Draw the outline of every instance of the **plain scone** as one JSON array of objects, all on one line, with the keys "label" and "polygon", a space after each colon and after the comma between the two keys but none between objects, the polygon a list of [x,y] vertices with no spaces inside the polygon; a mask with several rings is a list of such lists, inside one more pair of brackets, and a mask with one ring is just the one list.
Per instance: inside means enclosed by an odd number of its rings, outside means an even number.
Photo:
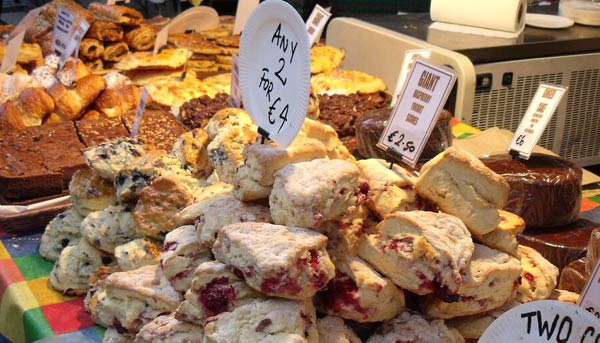
[{"label": "plain scone", "polygon": [[349,208],[364,203],[368,189],[368,185],[362,178],[362,174],[356,165],[350,162],[342,160],[317,159],[310,161],[290,164],[275,173],[275,179],[269,201],[272,218],[276,224],[309,228],[317,228],[324,222],[337,219]]},{"label": "plain scone", "polygon": [[217,260],[237,269],[238,273],[243,276],[248,285],[256,290],[268,295],[296,299],[306,299],[312,297],[316,292],[325,287],[335,274],[334,266],[326,250],[327,237],[323,235],[307,229],[262,223],[247,222],[243,223],[232,224],[220,229],[212,250]]},{"label": "plain scone", "polygon": [[173,314],[169,314],[167,315],[161,315],[142,327],[135,337],[134,343],[143,343],[176,342],[201,342],[201,338],[203,335],[203,330],[202,326],[197,325],[175,319]]},{"label": "plain scone", "polygon": [[367,340],[366,343],[394,343],[398,342],[409,343],[464,343],[463,337],[454,329],[448,328],[442,320],[434,320],[429,322],[419,315],[405,312],[399,316],[389,321],[384,322],[379,328],[376,333]]},{"label": "plain scone", "polygon": [[476,235],[484,235],[494,230],[500,222],[500,217],[497,210],[502,208],[507,202],[508,198],[509,185],[501,176],[493,172],[474,156],[464,151],[451,147],[423,165],[420,176],[414,186],[418,194],[438,205],[442,211],[453,215],[461,219],[472,233]]},{"label": "plain scone", "polygon": [[317,328],[319,336],[319,343],[363,343],[351,328],[347,326],[341,318],[333,316],[327,316],[322,318],[317,319]]}]

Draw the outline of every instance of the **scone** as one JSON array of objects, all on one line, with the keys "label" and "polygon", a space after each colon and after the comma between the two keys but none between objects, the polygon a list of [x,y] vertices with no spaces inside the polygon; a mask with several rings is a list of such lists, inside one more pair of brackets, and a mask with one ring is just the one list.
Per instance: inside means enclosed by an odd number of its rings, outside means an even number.
[{"label": "scone", "polygon": [[182,293],[189,289],[193,278],[195,269],[202,263],[211,260],[211,256],[210,249],[200,245],[194,226],[188,225],[178,228],[168,233],[165,237],[163,250],[160,256],[160,265],[166,278],[170,281],[174,289]]},{"label": "scone", "polygon": [[130,334],[124,333],[120,333],[114,328],[106,328],[102,342],[103,343],[133,343],[134,341],[135,336]]},{"label": "scone", "polygon": [[341,141],[337,133],[333,127],[317,120],[306,118],[298,135],[317,140],[324,144],[327,152],[327,158],[332,159],[338,159],[347,160],[352,162],[356,161],[355,157],[352,155]]},{"label": "scone", "polygon": [[145,147],[143,142],[137,139],[119,138],[115,140],[105,142],[89,148],[84,151],[84,157],[88,165],[102,177],[111,182],[113,182],[118,172],[123,168],[129,165],[134,159],[143,155],[146,151]]},{"label": "scone", "polygon": [[333,316],[327,316],[322,318],[317,319],[317,328],[319,336],[319,343],[363,343],[351,328],[347,326],[341,318]]},{"label": "scone", "polygon": [[195,192],[194,203],[180,210],[174,215],[174,219],[178,226],[194,224],[196,220],[203,212],[205,207],[213,201],[221,197],[233,197],[233,186],[229,184],[218,182],[218,183],[208,186],[200,188],[200,191]]},{"label": "scone", "polygon": [[443,320],[434,320],[429,322],[419,315],[405,312],[399,316],[389,321],[384,322],[374,335],[372,335],[365,343],[394,343],[398,342],[415,343],[458,343],[465,342],[463,338],[456,330],[449,328],[445,325]]},{"label": "scone", "polygon": [[208,157],[207,147],[210,140],[206,131],[201,128],[197,128],[185,133],[178,138],[173,147],[171,154],[179,160],[182,166],[191,172],[196,178],[206,178],[212,171],[212,166],[209,162]]},{"label": "scone", "polygon": [[321,234],[306,229],[262,223],[247,222],[229,225],[219,229],[217,238],[212,249],[216,259],[236,269],[239,276],[243,276],[250,287],[267,295],[296,299],[306,299],[311,297],[319,290],[325,287],[334,275],[334,267],[326,250],[327,237]]},{"label": "scone", "polygon": [[142,156],[135,159],[127,166],[118,171],[114,182],[116,198],[122,203],[136,202],[142,189],[150,184],[153,180],[159,176],[169,174],[177,174],[193,178],[190,172],[183,169],[181,163],[177,158],[167,155],[164,151],[148,151]]},{"label": "scone", "polygon": [[221,181],[228,183],[233,184],[237,168],[243,164],[244,160],[242,153],[245,147],[253,143],[256,139],[257,133],[246,126],[236,126],[220,132],[208,145],[207,149],[210,162]]},{"label": "scone", "polygon": [[303,162],[326,157],[326,151],[324,145],[320,142],[316,140],[299,136],[285,149],[284,149],[275,142],[255,143],[245,147],[243,151],[244,163],[239,169],[234,178],[234,194],[239,200],[246,201],[268,198],[274,181],[274,174],[283,167],[291,163]]},{"label": "scone", "polygon": [[507,231],[516,236],[518,234],[523,232],[525,228],[525,222],[523,218],[516,214],[506,211],[502,210],[498,210],[500,217],[500,222],[497,228],[503,231]]},{"label": "scone", "polygon": [[135,334],[146,324],[150,322],[160,315],[173,312],[180,301],[180,296],[161,273],[157,265],[149,265],[130,271],[113,273],[96,283],[86,297],[84,303],[94,322],[105,327],[112,327],[123,333]]},{"label": "scone", "polygon": [[522,303],[510,299],[507,303],[496,309],[480,314],[449,319],[445,321],[446,325],[451,328],[455,329],[466,339],[472,339],[476,340],[480,338],[488,327],[492,324],[492,322],[502,315],[502,314],[519,305]]},{"label": "scone", "polygon": [[272,223],[270,211],[268,207],[259,204],[249,203],[245,203],[231,196],[222,196],[202,202],[205,205],[197,214],[195,225],[198,240],[201,245],[210,249],[212,246],[217,236],[217,231],[221,228],[230,224],[245,222],[253,222]]},{"label": "scone", "polygon": [[566,290],[554,289],[548,299],[560,301],[575,304],[579,301],[580,294]]},{"label": "scone", "polygon": [[507,202],[509,186],[502,176],[495,173],[474,156],[465,151],[450,147],[422,166],[420,175],[415,185],[415,189],[418,194],[438,205],[442,211],[453,215],[461,219],[473,234],[479,236],[484,235],[494,230],[500,222],[500,217],[497,209],[501,209]]},{"label": "scone", "polygon": [[76,245],[66,247],[61,253],[52,270],[49,277],[50,286],[54,289],[66,295],[82,295],[86,293],[89,287],[88,280],[97,268],[107,265],[113,265],[114,261],[112,256],[104,254],[92,246],[85,240],[85,239],[81,239]]},{"label": "scone", "polygon": [[75,209],[84,217],[94,211],[100,211],[107,207],[116,203],[115,194],[115,190],[112,183],[101,177],[94,170],[87,168],[78,170],[74,173],[69,184],[70,199]]},{"label": "scone", "polygon": [[356,165],[360,169],[369,185],[367,205],[380,219],[384,219],[388,215],[397,211],[405,211],[414,210],[418,208],[416,193],[413,188],[417,178],[411,172],[396,164],[394,164],[390,170],[390,163],[382,159],[366,159],[357,161]]},{"label": "scone", "polygon": [[369,210],[365,204],[357,206],[352,206],[346,212],[342,214],[340,219],[333,220],[325,222],[315,230],[327,236],[328,238],[327,250],[332,255],[341,255],[358,256],[358,249],[360,237],[368,231],[368,227],[373,226],[374,222],[369,217]]},{"label": "scone", "polygon": [[336,274],[324,291],[317,293],[318,307],[326,313],[359,322],[374,322],[388,320],[393,318],[404,311],[405,307],[404,293],[388,278],[383,277],[368,264],[358,257],[344,256],[335,257]]},{"label": "scone", "polygon": [[226,108],[215,113],[208,122],[205,128],[206,131],[210,140],[214,140],[217,135],[234,127],[238,127],[245,126],[249,128],[253,131],[256,131],[256,127],[251,117],[244,110],[237,108]]},{"label": "scone", "polygon": [[134,211],[134,217],[140,233],[151,238],[163,240],[166,234],[177,227],[175,221],[174,214],[192,203],[193,199],[193,190],[175,175],[165,175],[157,178],[148,186],[141,191],[137,204]]},{"label": "scone", "polygon": [[311,161],[290,164],[275,173],[275,179],[269,201],[272,216],[275,223],[282,225],[295,226],[307,228],[318,228],[323,222],[336,219],[349,208],[364,203],[368,189],[368,185],[361,177],[360,171],[353,163],[341,160],[316,159]]},{"label": "scone", "polygon": [[502,210],[498,210],[500,217],[500,222],[497,228],[489,233],[480,236],[476,236],[476,239],[480,242],[490,247],[504,252],[516,258],[520,258],[519,246],[516,235],[524,230],[525,226],[524,220],[518,215]]},{"label": "scone", "polygon": [[202,343],[203,332],[203,327],[202,326],[182,321],[176,319],[173,314],[161,315],[142,327],[135,337],[135,343],[167,343],[171,342],[190,343]]},{"label": "scone", "polygon": [[445,319],[476,314],[492,310],[501,306],[514,297],[519,286],[519,281],[521,273],[521,264],[519,260],[507,254],[480,244],[475,244],[475,251],[468,267],[462,274],[463,282],[458,291],[458,298],[453,302],[447,302],[434,295],[429,295],[422,304],[424,314],[431,318],[438,318]]},{"label": "scone", "polygon": [[374,233],[361,236],[359,243],[359,256],[371,264],[381,273],[389,278],[401,288],[420,295],[434,293],[452,300],[463,282],[461,272],[466,270],[474,250],[474,246],[469,232],[463,223],[457,218],[448,214],[420,211],[397,212],[388,216],[376,226]]},{"label": "scone", "polygon": [[92,245],[96,248],[108,254],[113,254],[116,246],[127,243],[138,237],[137,228],[132,212],[122,205],[111,205],[103,210],[90,213],[81,224],[81,231],[84,238]]},{"label": "scone", "polygon": [[546,299],[550,296],[557,285],[557,281],[559,273],[559,269],[547,260],[537,251],[531,247],[520,245],[518,248],[521,254],[522,275],[521,283],[518,289],[518,292],[532,300],[541,300]]},{"label": "scone", "polygon": [[56,261],[64,248],[68,246],[76,245],[81,238],[80,226],[83,218],[79,212],[73,207],[71,207],[58,215],[50,221],[41,237],[39,249],[39,254],[47,260]]},{"label": "scone", "polygon": [[248,286],[242,279],[235,275],[227,265],[217,261],[211,261],[200,264],[196,270],[194,276],[191,286],[185,295],[185,299],[178,307],[176,313],[176,318],[189,322],[203,324],[209,318],[224,312],[232,311],[233,309],[263,296]]},{"label": "scone", "polygon": [[122,271],[128,271],[136,269],[146,265],[158,264],[161,250],[159,246],[150,240],[143,238],[139,238],[115,247],[114,254],[117,264]]},{"label": "scone", "polygon": [[295,342],[318,343],[319,339],[316,324],[316,317],[315,310],[310,300],[302,301],[283,299],[260,299],[236,308],[231,312],[224,312],[208,320],[204,328],[204,343],[230,343],[257,342],[266,343]]}]

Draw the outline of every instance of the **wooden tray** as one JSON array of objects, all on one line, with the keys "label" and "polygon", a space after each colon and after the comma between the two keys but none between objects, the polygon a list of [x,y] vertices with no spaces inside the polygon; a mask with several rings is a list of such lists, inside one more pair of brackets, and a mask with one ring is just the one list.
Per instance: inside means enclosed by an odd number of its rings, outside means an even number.
[{"label": "wooden tray", "polygon": [[71,206],[70,198],[65,199],[45,206],[42,203],[41,206],[34,209],[12,214],[0,214],[0,231],[11,234],[16,234],[29,231],[43,228],[58,214],[62,212]]}]

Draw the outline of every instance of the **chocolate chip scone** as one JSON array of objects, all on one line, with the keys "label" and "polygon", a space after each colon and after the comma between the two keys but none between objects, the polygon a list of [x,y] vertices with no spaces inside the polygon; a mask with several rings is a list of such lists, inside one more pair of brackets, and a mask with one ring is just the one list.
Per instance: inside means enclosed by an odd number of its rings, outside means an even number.
[{"label": "chocolate chip scone", "polygon": [[47,260],[56,261],[60,255],[61,251],[68,246],[76,245],[81,238],[80,226],[83,218],[79,212],[73,207],[72,207],[59,214],[53,219],[49,223],[46,227],[44,233],[42,234],[39,249],[39,254]]},{"label": "chocolate chip scone", "polygon": [[255,142],[258,133],[246,126],[235,126],[228,129],[220,131],[218,135],[209,143],[207,149],[210,162],[221,181],[228,183],[233,184],[237,168],[243,164],[244,160],[242,153],[245,147]]},{"label": "chocolate chip scone", "polygon": [[475,250],[471,261],[466,269],[461,273],[463,281],[453,302],[447,302],[434,295],[430,295],[421,303],[424,314],[431,318],[440,318],[445,319],[476,314],[492,310],[501,306],[514,297],[518,289],[521,272],[521,264],[519,260],[507,254],[480,244],[475,244]]},{"label": "chocolate chip scone", "polygon": [[129,165],[134,159],[143,155],[146,151],[144,143],[137,139],[119,138],[115,140],[105,142],[89,148],[84,151],[84,157],[88,165],[98,173],[102,177],[111,182],[114,182],[117,173],[123,168]]},{"label": "chocolate chip scone", "polygon": [[268,295],[296,299],[306,299],[311,297],[319,290],[325,287],[334,275],[334,267],[326,250],[327,236],[306,229],[263,223],[247,222],[229,225],[219,229],[217,238],[212,249],[216,259],[234,268],[239,275],[244,278],[248,285],[256,290]]},{"label": "chocolate chip scone", "polygon": [[410,212],[397,212],[388,216],[375,227],[374,233],[361,236],[359,243],[359,256],[371,264],[384,275],[388,277],[401,288],[421,295],[435,293],[450,299],[455,295],[463,281],[460,273],[466,269],[473,253],[474,248],[469,231],[459,219],[447,214],[422,211],[412,211]]},{"label": "chocolate chip scone", "polygon": [[67,295],[82,295],[86,293],[89,287],[88,280],[95,270],[102,266],[115,264],[112,256],[103,253],[88,243],[85,239],[81,239],[78,244],[66,247],[61,253],[52,270],[49,277],[50,286],[54,289]]},{"label": "chocolate chip scone", "polygon": [[177,291],[183,293],[189,289],[193,278],[195,269],[202,263],[211,260],[211,253],[209,248],[202,246],[199,242],[195,229],[193,225],[182,226],[168,233],[165,237],[162,253],[160,255],[160,265],[166,277]]},{"label": "chocolate chip scone", "polygon": [[334,261],[336,269],[336,275],[329,283],[324,291],[317,293],[318,307],[328,314],[360,322],[374,322],[388,320],[393,318],[404,311],[405,305],[404,293],[388,278],[383,277],[368,264],[358,257],[342,256],[337,256]]},{"label": "chocolate chip scone", "polygon": [[179,293],[175,291],[163,275],[157,265],[149,265],[131,271],[123,272],[115,272],[100,280],[95,284],[87,295],[84,303],[94,322],[105,327],[112,327],[122,333],[136,334],[145,324],[150,322],[160,315],[174,312],[181,299]]},{"label": "chocolate chip scone", "polygon": [[221,196],[204,202],[205,206],[198,212],[195,222],[195,226],[199,242],[202,246],[211,248],[217,236],[217,230],[230,224],[244,222],[255,222],[272,223],[272,220],[269,208],[260,204],[248,203],[243,202],[231,196]]},{"label": "chocolate chip scone", "polygon": [[202,343],[202,339],[204,331],[202,326],[182,321],[176,319],[173,314],[161,315],[142,327],[135,337],[135,343],[166,343],[170,342],[189,343]]},{"label": "chocolate chip scone", "polygon": [[518,248],[521,255],[522,275],[521,283],[518,289],[518,292],[532,300],[541,300],[549,298],[556,286],[559,273],[559,269],[546,259],[537,251],[531,247],[520,245]]},{"label": "chocolate chip scone", "polygon": [[79,170],[74,173],[69,184],[70,199],[75,209],[84,217],[92,212],[101,210],[116,203],[114,184],[101,177],[93,170],[89,168],[85,168]]},{"label": "chocolate chip scone", "polygon": [[122,271],[130,271],[146,265],[158,264],[160,260],[159,258],[161,249],[157,244],[148,239],[143,238],[139,238],[115,247],[114,254],[117,264]]},{"label": "chocolate chip scone", "polygon": [[338,219],[349,207],[361,205],[366,199],[366,194],[368,190],[368,185],[362,178],[360,171],[353,163],[341,160],[316,159],[311,161],[290,164],[275,173],[275,179],[269,201],[272,216],[275,223],[282,225],[295,226],[309,228],[317,228],[325,221]]},{"label": "chocolate chip scone", "polygon": [[200,264],[194,273],[194,277],[191,286],[185,295],[185,299],[178,307],[176,313],[176,318],[189,322],[204,324],[206,319],[224,312],[232,311],[236,307],[243,305],[263,296],[248,286],[242,279],[235,275],[227,265],[217,261],[211,261]]},{"label": "chocolate chip scone", "polygon": [[207,133],[204,129],[196,128],[181,135],[174,144],[171,154],[177,158],[183,167],[191,172],[196,178],[206,178],[212,172],[213,168],[209,161],[207,147],[210,141]]},{"label": "chocolate chip scone", "polygon": [[347,326],[341,318],[333,316],[327,316],[322,318],[317,319],[317,328],[319,336],[319,343],[363,343],[351,328]]},{"label": "chocolate chip scone", "polygon": [[450,147],[422,166],[420,175],[415,185],[415,189],[418,194],[436,204],[444,212],[454,215],[462,220],[472,233],[479,235],[484,235],[494,230],[500,222],[500,217],[497,209],[501,209],[508,201],[509,186],[502,176],[495,173],[474,156],[465,151],[456,148]]},{"label": "chocolate chip scone", "polygon": [[319,341],[316,325],[316,317],[315,310],[310,300],[302,301],[270,298],[272,299],[260,299],[236,308],[231,312],[224,312],[208,320],[204,328],[204,343],[231,343],[254,342],[274,343],[279,342],[298,342],[315,343]]},{"label": "chocolate chip scone", "polygon": [[208,137],[212,140],[221,133],[233,127],[238,127],[245,126],[249,128],[253,131],[256,131],[256,127],[251,117],[244,110],[236,108],[225,108],[215,113],[209,120],[205,127]]},{"label": "chocolate chip scone", "polygon": [[108,254],[113,254],[116,246],[127,243],[134,239],[139,237],[136,224],[132,212],[122,205],[111,205],[103,210],[90,213],[81,223],[81,229],[83,237],[92,245],[96,248]]},{"label": "chocolate chip scone", "polygon": [[384,322],[374,335],[372,335],[365,343],[394,343],[398,342],[409,343],[464,343],[463,337],[454,329],[449,328],[445,325],[443,320],[434,320],[429,322],[419,315],[405,312],[399,316],[389,321]]}]

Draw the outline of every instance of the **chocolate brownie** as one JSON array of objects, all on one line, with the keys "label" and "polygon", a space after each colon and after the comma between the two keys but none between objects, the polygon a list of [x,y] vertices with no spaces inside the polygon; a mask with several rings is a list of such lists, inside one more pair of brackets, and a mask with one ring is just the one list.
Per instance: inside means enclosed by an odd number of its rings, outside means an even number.
[{"label": "chocolate brownie", "polygon": [[[184,125],[180,122],[170,113],[166,111],[154,110],[145,110],[138,131],[137,138],[141,139],[147,144],[153,148],[157,149],[161,149],[167,152],[171,151],[178,137],[187,131]],[[130,133],[132,131],[135,114],[135,112],[129,112],[122,117],[125,126]]]},{"label": "chocolate brownie", "polygon": [[87,147],[93,146],[109,140],[124,137],[128,137],[129,133],[120,119],[115,119],[103,118],[96,120],[81,120],[75,122],[77,133],[82,143]]},{"label": "chocolate brownie", "polygon": [[201,128],[205,127],[211,117],[220,110],[231,106],[229,103],[230,99],[229,95],[225,93],[219,93],[213,98],[206,95],[191,100],[183,104],[180,109],[180,114],[183,124],[190,129],[201,127]]}]

